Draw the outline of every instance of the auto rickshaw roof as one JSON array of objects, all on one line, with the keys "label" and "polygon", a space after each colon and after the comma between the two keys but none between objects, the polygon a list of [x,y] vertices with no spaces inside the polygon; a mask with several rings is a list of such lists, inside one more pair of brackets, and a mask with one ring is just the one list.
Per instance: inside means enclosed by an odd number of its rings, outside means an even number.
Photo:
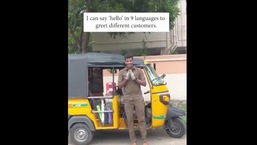
[{"label": "auto rickshaw roof", "polygon": [[[87,62],[88,67],[124,67],[124,56],[117,54],[99,53],[89,52],[91,53],[81,54],[69,54],[69,60],[75,60],[79,61],[80,60],[85,62],[86,64]],[[138,58],[134,58],[133,61],[134,65],[139,67],[143,67],[144,65],[144,60]]]},{"label": "auto rickshaw roof", "polygon": [[[124,56],[116,54],[96,53],[87,53],[85,54],[69,54],[68,57],[68,96],[71,97],[87,97],[89,92],[88,89],[87,85],[88,81],[88,67],[92,67],[111,68],[123,68],[125,67],[124,60]],[[133,62],[135,66],[140,67],[144,67],[144,62],[142,59],[134,58]]]}]

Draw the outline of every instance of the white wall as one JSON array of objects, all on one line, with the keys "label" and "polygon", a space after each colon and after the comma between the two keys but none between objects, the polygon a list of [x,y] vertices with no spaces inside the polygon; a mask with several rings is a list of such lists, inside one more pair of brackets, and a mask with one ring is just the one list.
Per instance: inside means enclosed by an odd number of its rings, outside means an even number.
[{"label": "white wall", "polygon": [[[163,79],[167,82],[167,86],[169,90],[171,95],[171,99],[174,100],[186,100],[186,94],[187,96],[186,89],[186,74],[166,74],[166,77]],[[104,92],[105,90],[105,84],[108,82],[112,82],[112,77],[110,76],[105,76],[104,79]],[[140,87],[142,88],[142,92],[145,92],[149,90],[149,88],[145,87]],[[150,100],[150,96],[148,95],[144,95],[146,101],[148,101]],[[114,80],[116,83],[116,85],[118,81],[118,77],[116,75]]]},{"label": "white wall", "polygon": [[171,95],[171,99],[174,100],[186,100],[187,93],[186,88],[187,90],[186,85],[187,87],[186,78],[186,74],[167,74],[165,78],[163,79],[167,82],[167,86]]}]

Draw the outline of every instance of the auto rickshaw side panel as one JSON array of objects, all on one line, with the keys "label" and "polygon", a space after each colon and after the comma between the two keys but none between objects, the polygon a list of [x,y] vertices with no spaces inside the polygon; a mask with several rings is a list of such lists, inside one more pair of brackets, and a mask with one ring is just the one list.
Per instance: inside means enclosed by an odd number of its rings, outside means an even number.
[{"label": "auto rickshaw side panel", "polygon": [[72,99],[70,98],[68,102],[68,114],[71,116],[87,116],[93,123],[96,130],[116,129],[117,129],[120,121],[119,120],[119,115],[118,100],[118,96],[114,96],[112,100],[113,118],[113,124],[111,125],[104,125],[102,124],[100,119],[97,117],[97,113],[93,113],[92,107],[89,102],[88,99],[84,98],[76,98]]},{"label": "auto rickshaw side panel", "polygon": [[95,126],[96,129],[99,125],[99,124],[96,117],[92,112],[91,106],[88,100],[89,99],[83,98],[69,98],[68,103],[68,114],[71,116],[86,116],[92,121]]},{"label": "auto rickshaw side panel", "polygon": [[168,110],[168,105],[163,103],[161,100],[161,99],[163,95],[167,95],[167,96],[170,94],[163,94],[155,93],[157,94],[152,94],[152,101],[151,99],[152,108],[151,106],[152,112],[152,128],[161,127],[165,122],[166,115]]},{"label": "auto rickshaw side panel", "polygon": [[[154,86],[151,82],[149,77],[145,69],[144,72],[146,75],[146,79],[148,82],[150,90],[151,96],[151,108],[152,124],[151,128],[162,127],[165,122],[166,115],[168,110],[168,102],[163,102],[162,99],[164,95],[170,97],[168,89],[166,86],[167,85]],[[150,63],[145,61],[145,64],[149,64]],[[167,101],[169,101],[168,99]]]}]

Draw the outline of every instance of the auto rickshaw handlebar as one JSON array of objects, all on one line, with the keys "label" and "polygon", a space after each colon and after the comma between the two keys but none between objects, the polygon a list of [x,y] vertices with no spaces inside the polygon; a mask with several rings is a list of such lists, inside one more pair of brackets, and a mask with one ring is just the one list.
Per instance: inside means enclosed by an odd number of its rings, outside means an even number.
[{"label": "auto rickshaw handlebar", "polygon": [[107,110],[103,111],[92,111],[92,113],[110,113],[108,112],[112,113],[114,111],[112,110]]},{"label": "auto rickshaw handlebar", "polygon": [[115,96],[94,96],[92,97],[86,97],[89,99],[111,99]]}]

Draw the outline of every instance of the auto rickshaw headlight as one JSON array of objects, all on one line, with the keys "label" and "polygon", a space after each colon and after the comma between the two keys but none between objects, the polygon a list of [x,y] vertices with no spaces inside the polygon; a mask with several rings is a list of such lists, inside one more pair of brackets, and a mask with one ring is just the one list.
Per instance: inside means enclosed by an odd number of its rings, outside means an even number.
[{"label": "auto rickshaw headlight", "polygon": [[170,98],[168,96],[164,96],[163,99],[163,101],[168,102],[170,102]]},{"label": "auto rickshaw headlight", "polygon": [[160,102],[161,102],[165,105],[169,104],[170,102],[170,95],[164,94],[166,95],[160,95]]}]

